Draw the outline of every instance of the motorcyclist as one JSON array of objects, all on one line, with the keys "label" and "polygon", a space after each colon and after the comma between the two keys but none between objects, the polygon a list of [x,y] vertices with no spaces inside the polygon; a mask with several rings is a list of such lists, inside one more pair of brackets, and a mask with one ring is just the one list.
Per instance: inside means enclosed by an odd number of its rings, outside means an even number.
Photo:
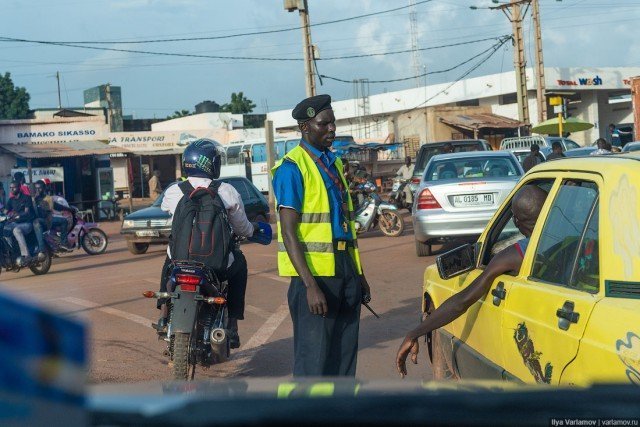
[{"label": "motorcyclist", "polygon": [[[182,161],[182,168],[193,188],[203,187],[207,189],[213,180],[218,179],[220,174],[221,156],[223,148],[219,143],[206,139],[201,139],[191,143],[184,151]],[[238,348],[240,344],[238,333],[238,320],[244,320],[244,303],[248,273],[246,260],[240,249],[236,248],[231,251],[227,268],[228,293],[227,297],[229,344],[231,348]],[[258,228],[257,224],[249,222],[247,218],[241,196],[232,185],[222,182],[218,189],[218,193],[227,211],[228,219],[234,234],[243,237],[251,237]],[[178,185],[171,185],[166,191],[161,205],[161,209],[173,215],[183,194]],[[160,292],[166,292],[166,287],[171,271],[171,257],[170,248],[167,248],[167,256],[162,270],[160,288]],[[160,332],[165,329],[167,322],[167,312],[166,301],[158,299],[158,307],[162,312],[156,328]]]},{"label": "motorcyclist", "polygon": [[46,250],[44,240],[44,232],[48,230],[51,226],[52,214],[52,202],[50,197],[46,195],[46,186],[43,180],[39,180],[34,185],[34,193],[33,202],[35,210],[35,217],[33,221],[33,228],[38,244],[38,260],[41,261],[45,259],[44,251]]},{"label": "motorcyclist", "polygon": [[[399,168],[396,174],[399,177],[408,182],[412,178],[414,171],[415,165],[412,164],[411,156],[406,156],[405,160],[405,164]],[[403,190],[405,195],[405,198],[407,205],[411,205],[413,202],[413,195],[411,190],[410,185],[405,185]]]},{"label": "motorcyclist", "polygon": [[5,211],[8,214],[12,221],[4,227],[5,232],[11,232],[16,239],[20,249],[21,257],[19,261],[19,266],[25,266],[29,264],[30,258],[25,235],[32,231],[32,222],[35,217],[33,207],[33,203],[30,197],[21,192],[21,185],[19,181],[13,180],[9,186],[10,196]]},{"label": "motorcyclist", "polygon": [[45,186],[46,194],[45,199],[49,205],[52,211],[51,224],[51,228],[58,228],[60,231],[60,245],[67,249],[68,249],[67,236],[73,221],[72,219],[77,209],[70,206],[64,197],[52,194],[51,185],[51,181],[45,178],[42,182]]}]

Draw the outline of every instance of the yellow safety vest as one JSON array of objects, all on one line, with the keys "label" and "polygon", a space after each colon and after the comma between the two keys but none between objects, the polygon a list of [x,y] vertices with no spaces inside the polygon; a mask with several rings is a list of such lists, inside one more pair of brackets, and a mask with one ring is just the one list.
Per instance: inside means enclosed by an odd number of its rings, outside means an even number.
[{"label": "yellow safety vest", "polygon": [[[332,234],[329,196],[320,172],[314,161],[303,148],[297,146],[276,163],[271,171],[272,177],[285,159],[294,162],[300,170],[302,175],[304,188],[304,196],[300,221],[297,232],[298,238],[302,245],[307,263],[313,276],[335,276],[335,261]],[[280,276],[298,276],[284,245],[279,215],[277,215],[278,253],[278,268]],[[359,252],[357,247],[352,200],[347,193],[348,216],[350,223],[350,228],[354,247],[348,249],[359,274],[362,274]],[[342,161],[338,158],[335,163],[339,176],[346,188],[348,187],[342,172]]]}]

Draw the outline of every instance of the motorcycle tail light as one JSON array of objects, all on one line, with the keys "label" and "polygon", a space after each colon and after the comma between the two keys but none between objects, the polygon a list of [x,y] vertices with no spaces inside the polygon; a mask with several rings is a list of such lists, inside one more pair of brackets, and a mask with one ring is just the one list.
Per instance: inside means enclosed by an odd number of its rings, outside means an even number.
[{"label": "motorcycle tail light", "polygon": [[199,286],[201,279],[199,276],[186,274],[176,274],[176,283],[180,286],[182,291],[189,292],[195,292],[198,284]]},{"label": "motorcycle tail light", "polygon": [[411,181],[412,184],[419,184],[421,180],[421,178],[417,177],[416,178],[412,178]]},{"label": "motorcycle tail light", "polygon": [[221,305],[225,304],[226,303],[226,299],[223,297],[210,297],[206,299],[206,302],[210,304]]},{"label": "motorcycle tail light", "polygon": [[420,192],[417,203],[417,209],[437,209],[442,207],[427,187]]}]

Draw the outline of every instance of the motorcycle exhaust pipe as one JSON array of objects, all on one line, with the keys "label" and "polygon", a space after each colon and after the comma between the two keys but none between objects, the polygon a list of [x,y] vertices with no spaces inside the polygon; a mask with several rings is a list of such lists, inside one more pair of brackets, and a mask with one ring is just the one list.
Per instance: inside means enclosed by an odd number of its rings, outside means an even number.
[{"label": "motorcycle exhaust pipe", "polygon": [[210,336],[210,340],[212,345],[215,344],[223,344],[226,339],[226,333],[224,329],[220,328],[216,328],[211,331]]}]

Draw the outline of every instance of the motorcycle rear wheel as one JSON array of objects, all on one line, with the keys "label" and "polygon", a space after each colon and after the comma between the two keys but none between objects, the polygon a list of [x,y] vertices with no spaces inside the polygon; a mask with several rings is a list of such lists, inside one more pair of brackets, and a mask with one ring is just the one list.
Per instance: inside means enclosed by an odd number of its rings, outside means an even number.
[{"label": "motorcycle rear wheel", "polygon": [[173,358],[173,367],[174,379],[179,380],[189,380],[190,378],[189,372],[192,367],[190,361],[190,348],[191,334],[187,333],[176,333],[174,337]]},{"label": "motorcycle rear wheel", "polygon": [[44,251],[45,257],[43,261],[33,264],[29,266],[30,270],[36,275],[41,275],[45,274],[49,271],[52,264],[52,260],[51,255],[49,251]]},{"label": "motorcycle rear wheel", "polygon": [[108,239],[106,234],[101,230],[97,228],[92,228],[85,233],[82,237],[81,243],[83,248],[87,254],[92,255],[96,255],[101,254],[105,252],[108,244]]},{"label": "motorcycle rear wheel", "polygon": [[404,228],[404,223],[402,218],[396,211],[390,210],[384,210],[382,214],[388,225],[386,227],[384,221],[379,221],[381,231],[387,236],[392,237],[398,237],[403,234]]}]

